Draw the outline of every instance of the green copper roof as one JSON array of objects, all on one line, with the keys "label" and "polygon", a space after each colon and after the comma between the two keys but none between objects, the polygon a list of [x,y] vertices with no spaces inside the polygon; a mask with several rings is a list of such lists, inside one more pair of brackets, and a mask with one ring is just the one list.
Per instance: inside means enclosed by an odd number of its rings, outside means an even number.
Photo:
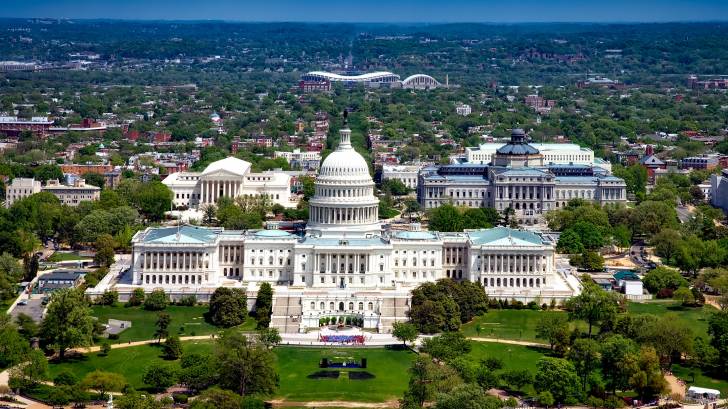
[{"label": "green copper roof", "polygon": [[199,244],[214,243],[220,231],[203,227],[189,226],[185,225],[180,227],[167,227],[151,229],[146,233],[143,239],[144,243],[176,243]]},{"label": "green copper roof", "polygon": [[542,245],[543,242],[540,236],[532,232],[528,231],[512,229],[505,227],[497,227],[495,228],[466,232],[474,244],[483,245],[506,245],[531,246]]}]

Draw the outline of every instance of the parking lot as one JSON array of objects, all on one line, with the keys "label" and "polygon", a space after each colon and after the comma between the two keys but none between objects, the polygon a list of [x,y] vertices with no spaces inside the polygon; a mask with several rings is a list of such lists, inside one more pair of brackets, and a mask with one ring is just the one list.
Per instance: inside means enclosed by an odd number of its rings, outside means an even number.
[{"label": "parking lot", "polygon": [[43,295],[34,295],[32,299],[23,300],[17,304],[10,313],[13,318],[17,317],[21,313],[25,314],[31,317],[34,321],[39,322],[42,320],[42,315],[44,310],[46,306],[43,303]]}]

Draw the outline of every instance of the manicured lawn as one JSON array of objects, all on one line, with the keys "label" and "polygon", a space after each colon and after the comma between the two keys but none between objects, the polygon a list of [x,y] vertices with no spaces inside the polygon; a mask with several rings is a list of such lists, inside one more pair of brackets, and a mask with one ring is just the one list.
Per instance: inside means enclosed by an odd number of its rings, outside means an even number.
[{"label": "manicured lawn", "polygon": [[[500,358],[503,362],[503,367],[499,372],[504,372],[514,369],[525,369],[535,376],[537,362],[546,355],[550,351],[547,349],[515,345],[503,344],[487,342],[472,342],[472,350],[468,355],[474,363],[486,358],[491,357]],[[535,393],[531,385],[528,385],[523,388],[523,392],[530,395]]]},{"label": "manicured lawn", "polygon": [[[407,371],[416,356],[414,352],[408,351],[381,349],[319,348],[304,348],[280,347],[275,350],[278,357],[277,368],[280,379],[277,397],[293,401],[334,400],[343,400],[375,402],[399,398],[407,387],[409,379]],[[335,369],[340,371],[339,379],[312,379],[307,377],[320,370],[318,364],[321,358],[335,358],[337,357],[350,357],[358,360],[363,357],[367,357],[368,365],[367,369]],[[367,371],[375,377],[367,380],[350,380],[348,376],[349,371],[354,372]]]},{"label": "manicured lawn", "polygon": [[[407,370],[416,355],[409,351],[390,350],[386,349],[310,348],[279,347],[274,350],[277,356],[277,371],[280,377],[280,385],[275,396],[294,401],[328,400],[381,401],[400,397],[407,386],[409,378]],[[51,379],[64,370],[69,371],[80,378],[97,369],[122,374],[133,387],[139,389],[144,387],[142,380],[144,369],[155,362],[163,362],[161,348],[156,345],[144,345],[113,350],[106,356],[101,356],[97,353],[88,354],[77,359],[61,363],[51,363],[49,370]],[[312,379],[308,376],[320,370],[318,364],[322,357],[333,359],[340,357],[350,357],[358,360],[363,357],[367,357],[368,365],[367,369],[337,369],[340,373],[339,379]],[[213,345],[208,341],[183,343],[185,353],[209,353]],[[367,380],[350,380],[348,376],[349,371],[356,372],[367,371],[375,377]],[[175,366],[179,365],[177,360],[168,364]]]},{"label": "manicured lawn", "polygon": [[682,307],[679,302],[675,302],[671,300],[661,301],[663,300],[656,300],[644,303],[628,303],[628,312],[635,314],[646,314],[663,315],[669,313],[674,313],[678,319],[684,322],[693,329],[695,335],[703,337],[707,339],[708,319],[713,312],[717,312],[717,309],[709,305],[705,305],[701,308]]},{"label": "manicured lawn", "polygon": [[[137,389],[143,388],[142,377],[145,369],[155,362],[164,362],[162,356],[162,348],[155,344],[151,344],[113,350],[106,356],[101,356],[97,353],[92,353],[60,363],[50,363],[49,368],[49,373],[51,380],[62,371],[69,371],[81,379],[87,374],[97,369],[110,372],[118,373],[124,376],[131,386]],[[208,340],[204,342],[186,342],[182,345],[184,353],[207,353],[211,351],[212,345]],[[171,361],[169,365],[179,366],[178,361]]]},{"label": "manicured lawn", "polygon": [[[702,373],[702,371],[698,368],[691,368],[678,365],[673,365],[672,370],[674,375],[686,382],[687,386],[695,386],[707,388],[717,389],[721,391],[721,397],[728,396],[728,380],[724,379],[718,379],[712,378]],[[694,382],[691,382],[693,378],[689,373],[694,373]]]},{"label": "manicured lawn", "polygon": [[69,253],[63,252],[54,252],[48,259],[49,262],[55,262],[68,261],[77,260],[88,259],[88,257],[80,257],[77,253],[73,252]]},{"label": "manicured lawn", "polygon": [[[461,331],[468,337],[475,337],[479,336],[483,337],[507,339],[541,342],[547,342],[536,337],[536,327],[540,319],[546,315],[560,315],[567,316],[567,312],[559,311],[519,310],[512,310],[489,310],[486,314],[476,317],[470,322],[465,324],[461,327]],[[571,323],[572,327],[577,325],[585,331],[588,329],[582,321],[577,323]],[[479,323],[481,330],[480,335],[477,334],[476,328]]]},{"label": "manicured lawn", "polygon": [[[101,323],[107,323],[109,318],[131,321],[132,327],[120,333],[118,340],[112,340],[113,343],[119,343],[153,339],[159,312],[155,311],[147,311],[140,307],[106,306],[93,306],[93,315],[98,318]],[[182,336],[205,335],[223,330],[205,321],[203,314],[209,310],[207,306],[169,306],[163,311],[171,316],[170,333]],[[249,317],[241,327],[242,330],[254,330],[256,325],[255,318]]]}]

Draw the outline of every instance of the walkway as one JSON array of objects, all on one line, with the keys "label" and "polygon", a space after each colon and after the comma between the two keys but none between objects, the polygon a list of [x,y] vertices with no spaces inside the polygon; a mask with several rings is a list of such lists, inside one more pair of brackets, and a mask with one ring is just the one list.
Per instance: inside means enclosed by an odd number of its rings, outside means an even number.
[{"label": "walkway", "polygon": [[275,399],[268,402],[275,408],[295,407],[296,408],[340,408],[363,409],[380,409],[399,408],[399,402],[396,400],[387,401],[378,403],[343,401],[315,401],[303,402],[289,401],[281,399]]}]

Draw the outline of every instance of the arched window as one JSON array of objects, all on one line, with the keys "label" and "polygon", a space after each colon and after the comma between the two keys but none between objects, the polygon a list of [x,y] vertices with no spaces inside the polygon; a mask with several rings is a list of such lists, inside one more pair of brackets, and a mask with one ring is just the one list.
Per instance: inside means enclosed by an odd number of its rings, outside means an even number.
[{"label": "arched window", "polygon": [[344,311],[344,302],[340,302],[339,305],[339,311]]},{"label": "arched window", "polygon": [[367,306],[368,310],[371,311],[373,310],[373,303],[371,302],[369,302]]},{"label": "arched window", "polygon": [[360,311],[364,310],[364,306],[363,302],[359,302],[358,305],[358,310],[360,310]]},{"label": "arched window", "polygon": [[334,309],[334,302],[330,302],[329,307],[329,309],[333,311]]},{"label": "arched window", "polygon": [[324,302],[320,302],[320,309],[323,310],[325,309],[325,304]]},{"label": "arched window", "polygon": [[349,310],[353,311],[354,309],[354,304],[353,302],[349,302],[348,307]]},{"label": "arched window", "polygon": [[311,302],[310,307],[311,310],[315,310],[315,302]]}]

